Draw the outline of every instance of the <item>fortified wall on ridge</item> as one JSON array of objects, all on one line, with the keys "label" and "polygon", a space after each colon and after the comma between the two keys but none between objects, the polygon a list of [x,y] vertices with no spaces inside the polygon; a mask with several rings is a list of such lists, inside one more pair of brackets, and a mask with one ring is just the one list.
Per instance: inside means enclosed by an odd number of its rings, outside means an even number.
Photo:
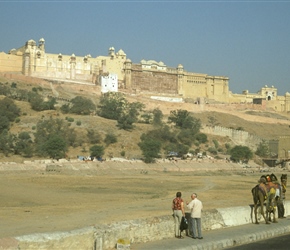
[{"label": "fortified wall on ridge", "polygon": [[125,52],[121,49],[116,52],[114,48],[110,47],[107,56],[98,56],[94,58],[89,54],[84,56],[53,54],[47,53],[45,49],[45,41],[42,37],[37,44],[34,40],[27,41],[24,46],[17,49],[11,49],[8,53],[0,52],[0,72],[22,74],[26,76],[48,79],[61,80],[79,81],[96,84],[100,84],[101,77],[109,74],[113,74],[117,76],[118,89],[134,94],[155,95],[171,97],[178,97],[198,104],[215,103],[251,103],[261,105],[264,109],[268,108],[281,112],[290,112],[290,93],[287,92],[284,96],[277,96],[277,90],[274,86],[268,87],[266,84],[261,90],[254,94],[250,93],[246,90],[241,94],[233,94],[229,89],[229,78],[225,76],[212,76],[207,74],[190,72],[185,70],[182,64],[178,64],[176,68],[169,67],[162,62],[157,62],[153,60],[143,60],[139,63],[133,63],[127,56]]}]

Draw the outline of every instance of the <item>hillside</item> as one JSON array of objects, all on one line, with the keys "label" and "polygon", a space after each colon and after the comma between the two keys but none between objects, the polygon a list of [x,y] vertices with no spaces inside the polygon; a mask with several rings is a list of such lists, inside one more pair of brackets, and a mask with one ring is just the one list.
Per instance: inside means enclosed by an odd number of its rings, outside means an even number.
[{"label": "hillside", "polygon": [[[201,120],[203,125],[214,125],[209,123],[209,117],[214,117],[215,125],[231,128],[240,128],[252,134],[255,134],[262,138],[273,138],[279,135],[290,135],[290,114],[281,114],[271,111],[252,110],[247,107],[240,106],[238,108],[230,106],[206,105],[203,106],[190,103],[174,103],[152,100],[149,96],[131,95],[125,93],[128,100],[141,102],[146,105],[146,109],[151,110],[158,107],[163,113],[166,120],[171,110],[181,109],[185,109]],[[63,119],[68,117],[74,118],[74,122],[70,124],[77,132],[78,139],[86,136],[86,129],[93,128],[99,131],[103,139],[108,132],[116,134],[118,138],[118,142],[109,146],[105,152],[105,157],[120,157],[123,150],[126,158],[140,158],[142,154],[137,144],[142,133],[152,129],[152,126],[147,124],[136,124],[136,128],[131,132],[120,130],[116,127],[116,121],[107,119],[97,116],[82,116],[70,114],[63,115],[59,110],[55,110],[39,112],[33,111],[30,107],[29,103],[20,101],[14,101],[20,107],[22,114],[19,123],[14,123],[11,129],[11,133],[17,133],[23,131],[33,132],[33,128],[40,119],[51,117]],[[71,99],[78,95],[91,99],[97,105],[101,94],[99,86],[82,84],[83,83],[57,82],[44,82],[38,85],[26,82],[15,81],[19,89],[31,89],[40,85],[43,91],[43,96],[52,96],[60,98],[59,107],[66,101],[62,100]],[[88,156],[90,145],[84,143],[80,146],[69,150],[68,157],[73,159],[80,155]],[[228,138],[224,138],[208,135],[209,141],[208,146],[211,146],[212,140],[215,139],[219,141],[221,145],[232,142]],[[21,162],[25,159],[17,156],[6,157],[2,156],[0,161],[10,161]],[[1,83],[11,84],[13,81],[2,78],[0,78]],[[76,125],[77,120],[81,122],[81,126]]]}]

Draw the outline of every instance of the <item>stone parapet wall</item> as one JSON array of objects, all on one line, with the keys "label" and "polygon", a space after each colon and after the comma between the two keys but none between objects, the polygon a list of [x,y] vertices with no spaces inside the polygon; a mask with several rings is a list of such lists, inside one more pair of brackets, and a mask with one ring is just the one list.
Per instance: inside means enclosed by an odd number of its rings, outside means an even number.
[{"label": "stone parapet wall", "polygon": [[[141,219],[119,222],[106,225],[97,225],[67,232],[60,232],[36,234],[0,239],[0,249],[20,250],[23,249],[27,250],[42,249],[74,249],[103,250],[115,248],[117,243],[118,239],[129,239],[131,244],[141,243],[174,237],[174,221],[172,215],[156,217]],[[204,211],[202,216],[202,231],[219,229],[248,224],[253,222],[254,218],[253,207],[252,205],[241,207],[222,208]],[[290,207],[290,202],[285,202],[285,216],[289,215]],[[190,214],[186,214],[189,220]],[[186,234],[190,234],[189,230]]]},{"label": "stone parapet wall", "polygon": [[150,171],[177,172],[182,171],[180,172],[200,171],[198,170],[207,171],[217,171],[221,170],[234,172],[235,171],[242,171],[242,166],[236,163],[228,162],[224,159],[219,160],[206,158],[200,159],[195,158],[184,160],[177,160],[171,161],[167,159],[158,159],[156,163],[149,165],[139,160],[129,160],[121,158],[111,158],[113,159],[102,162],[96,160],[92,161],[71,160],[61,159],[58,160],[48,159],[29,161],[24,161],[24,163],[6,162],[0,162],[0,171],[18,171],[27,170],[56,171],[56,172],[68,170],[82,171],[83,170],[100,170],[109,168],[113,170],[138,170],[136,171],[148,170],[150,165]]},{"label": "stone parapet wall", "polygon": [[256,150],[258,144],[264,140],[255,135],[253,135],[245,131],[232,129],[218,126],[210,127],[212,126],[206,126],[201,129],[201,132],[208,134],[216,135],[225,137],[229,137],[231,140],[240,145],[249,146],[252,150]]}]

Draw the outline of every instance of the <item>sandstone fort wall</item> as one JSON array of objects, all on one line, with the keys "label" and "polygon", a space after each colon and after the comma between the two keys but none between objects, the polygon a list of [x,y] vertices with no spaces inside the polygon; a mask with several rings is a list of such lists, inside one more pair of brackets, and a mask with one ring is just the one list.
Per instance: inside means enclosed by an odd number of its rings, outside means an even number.
[{"label": "sandstone fort wall", "polygon": [[255,135],[253,135],[245,131],[240,130],[236,130],[228,128],[217,126],[211,127],[213,126],[206,126],[201,129],[201,132],[208,134],[216,135],[218,136],[229,137],[235,144],[247,146],[253,150],[256,150],[258,144],[264,140]]}]

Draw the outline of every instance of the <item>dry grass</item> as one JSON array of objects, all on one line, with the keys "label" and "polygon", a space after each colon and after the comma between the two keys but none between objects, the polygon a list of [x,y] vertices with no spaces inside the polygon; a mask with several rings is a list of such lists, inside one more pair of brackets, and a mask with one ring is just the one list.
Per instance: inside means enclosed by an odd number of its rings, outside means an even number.
[{"label": "dry grass", "polygon": [[[101,135],[104,140],[106,133],[114,133],[118,138],[118,142],[107,147],[105,153],[105,157],[115,156],[120,157],[123,150],[127,158],[141,158],[142,154],[138,146],[141,134],[153,129],[152,125],[142,124],[136,124],[135,130],[129,131],[119,130],[116,126],[116,121],[105,119],[98,116],[81,116],[69,114],[64,115],[58,110],[38,112],[32,110],[27,102],[15,101],[22,111],[21,121],[12,125],[11,129],[11,133],[18,133],[22,131],[34,132],[33,128],[40,119],[45,119],[50,117],[64,119],[69,116],[75,119],[71,125],[77,132],[79,138],[86,138],[86,129],[96,129]],[[203,111],[193,112],[193,115],[201,120],[203,125],[209,125],[209,117],[214,117],[216,120],[216,124],[224,127],[241,128],[249,133],[258,135],[259,137],[267,139],[280,135],[290,135],[290,116],[285,114],[279,114],[272,112],[265,112],[250,110],[229,110],[216,108],[212,110],[210,107],[205,107]],[[91,99],[97,106],[100,96],[100,88],[97,86],[67,83],[41,84],[44,96],[49,95],[70,99],[78,95],[84,96]],[[197,105],[188,103],[169,103],[153,100],[145,96],[137,96],[127,95],[126,98],[130,101],[137,101],[142,102],[146,105],[146,109],[151,110],[158,107],[162,111],[165,116],[165,121],[171,110],[182,109],[195,110]],[[68,155],[70,158],[74,158],[78,155],[87,155],[91,145],[84,143],[80,146],[75,148],[70,148]],[[220,145],[231,142],[228,138],[208,135],[209,139],[208,146],[212,146],[212,139],[218,140]],[[17,88],[32,90],[33,87],[39,87],[39,85],[29,83],[17,82]],[[10,158],[3,158],[3,161],[21,161],[21,157],[13,156]],[[81,122],[81,126],[76,125],[77,120]],[[0,82],[12,83],[4,79]],[[59,106],[63,105],[60,101]]]},{"label": "dry grass", "polygon": [[[252,203],[251,189],[257,182],[261,173],[245,173],[242,168],[237,167],[237,171],[203,171],[194,164],[188,165],[190,172],[176,171],[164,171],[158,164],[144,166],[149,174],[141,174],[139,165],[128,164],[125,169],[113,163],[106,162],[101,164],[95,164],[91,169],[75,171],[64,170],[58,173],[37,171],[2,172],[0,176],[2,187],[0,191],[1,201],[0,217],[1,215],[0,238],[26,234],[69,230],[86,227],[91,225],[158,216],[169,215],[171,203],[177,191],[182,191],[184,200],[189,202],[192,191],[198,193],[199,197],[203,202],[205,210],[217,208],[237,206],[246,206]],[[209,164],[207,169],[215,168],[216,164]]]},{"label": "dry grass", "polygon": [[[205,210],[216,208],[235,206],[244,206],[252,203],[251,188],[256,184],[260,174],[256,168],[246,171],[237,165],[237,171],[216,170],[217,166],[226,166],[225,162],[220,164],[209,162],[207,166],[198,169],[198,163],[178,163],[142,165],[131,163],[122,166],[117,163],[104,162],[95,164],[88,170],[65,171],[57,172],[33,171],[2,171],[0,177],[1,186],[0,193],[1,200],[0,213],[1,220],[0,231],[0,237],[6,237],[25,234],[68,230],[86,227],[92,225],[155,216],[167,215],[171,213],[171,203],[177,191],[182,191],[184,200],[189,201],[191,192],[197,192],[204,205]],[[106,155],[112,154],[118,157],[123,149],[129,158],[138,157],[142,154],[137,145],[141,134],[152,129],[151,125],[137,124],[135,129],[131,132],[117,129],[115,121],[109,120],[96,116],[63,115],[58,111],[34,112],[25,101],[16,103],[26,115],[21,116],[21,122],[12,125],[11,132],[16,133],[23,131],[32,131],[39,119],[51,117],[64,119],[68,116],[81,121],[81,126],[77,126],[74,121],[71,126],[77,130],[79,136],[85,136],[86,128],[94,128],[100,132],[102,136],[109,132],[115,133],[118,137],[118,143],[106,148]],[[246,131],[264,137],[271,135],[285,134],[289,135],[289,126],[288,121],[277,117],[270,117],[268,112],[262,116],[247,114],[243,111],[208,109],[194,113],[203,123],[207,125],[209,116],[215,116],[219,125],[227,127],[243,127]],[[77,95],[84,95],[91,98],[97,104],[100,92],[98,87],[72,84],[53,84],[52,89],[49,85],[42,85],[48,95],[55,93],[64,98],[72,98]],[[159,107],[166,116],[171,110],[181,109],[194,110],[192,104],[181,104],[167,103],[150,100],[145,97],[128,96],[129,101],[143,101],[148,109]],[[84,146],[70,149],[69,155],[72,159],[77,155],[88,154],[82,150],[90,145]],[[0,160],[20,162],[24,160],[20,157],[12,156]],[[33,85],[25,83],[18,83],[18,87],[32,89]],[[228,138],[218,137],[209,137],[217,139],[222,144],[226,143]],[[140,168],[148,169],[148,174],[141,174]],[[173,171],[163,171],[168,168]]]}]

